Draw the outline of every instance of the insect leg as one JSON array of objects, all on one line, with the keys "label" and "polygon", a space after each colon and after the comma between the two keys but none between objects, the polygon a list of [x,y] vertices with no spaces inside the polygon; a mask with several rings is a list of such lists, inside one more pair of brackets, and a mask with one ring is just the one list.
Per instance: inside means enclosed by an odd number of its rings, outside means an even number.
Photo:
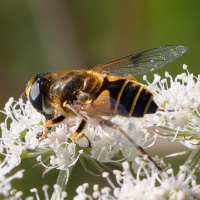
[{"label": "insect leg", "polygon": [[87,139],[89,146],[90,147],[91,147],[91,143],[88,137],[83,133],[81,133],[85,127],[87,123],[83,118],[81,121],[81,122],[78,127],[74,134],[72,135],[71,139],[74,141],[79,140],[84,137]]},{"label": "insect leg", "polygon": [[65,119],[65,117],[61,115],[51,120],[46,122],[44,126],[44,131],[41,136],[41,133],[38,133],[36,137],[38,139],[40,139],[40,141],[47,137],[47,135],[50,129],[52,128],[50,127],[56,124],[59,123]]},{"label": "insect leg", "polygon": [[[167,112],[175,112],[175,109],[170,109],[172,110],[167,110]],[[166,110],[162,109],[157,109],[159,110],[157,111],[166,112]]]}]

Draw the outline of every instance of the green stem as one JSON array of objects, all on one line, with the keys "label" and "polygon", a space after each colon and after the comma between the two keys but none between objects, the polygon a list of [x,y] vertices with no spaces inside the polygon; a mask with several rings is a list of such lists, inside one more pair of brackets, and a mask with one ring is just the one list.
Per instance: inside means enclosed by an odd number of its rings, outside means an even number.
[{"label": "green stem", "polygon": [[196,146],[196,147],[192,152],[184,164],[185,165],[189,165],[191,170],[192,170],[193,173],[200,168],[200,146],[199,142]]},{"label": "green stem", "polygon": [[[60,170],[57,180],[56,184],[60,186],[61,187],[61,191],[65,191],[66,189],[66,185],[67,187],[68,180],[71,174],[73,167],[72,165],[69,169],[68,167],[66,171],[64,170]],[[61,194],[58,194],[55,190],[54,193],[52,195],[51,200],[55,200],[59,199],[59,195]]]},{"label": "green stem", "polygon": [[42,155],[42,156],[47,155],[54,152],[53,151],[52,149],[49,149],[47,150],[40,151],[36,152],[38,151],[34,152],[29,153],[31,152],[29,152],[28,151],[27,156],[28,158],[32,157],[36,157]]}]

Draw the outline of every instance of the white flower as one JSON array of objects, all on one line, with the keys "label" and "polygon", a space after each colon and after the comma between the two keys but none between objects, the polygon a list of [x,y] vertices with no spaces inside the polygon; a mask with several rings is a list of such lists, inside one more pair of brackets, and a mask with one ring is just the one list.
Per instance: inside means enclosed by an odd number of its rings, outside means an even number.
[{"label": "white flower", "polygon": [[[15,101],[11,97],[5,106],[5,112],[1,112],[7,116],[5,122],[1,124],[2,134],[2,142],[0,146],[2,150],[7,147],[8,151],[5,153],[15,160],[12,166],[20,164],[22,153],[27,152],[26,156],[34,156],[39,157],[38,161],[48,170],[54,168],[65,170],[70,166],[74,165],[80,156],[95,159],[100,162],[119,162],[126,159],[133,161],[138,152],[134,146],[119,130],[107,127],[95,126],[88,124],[83,133],[88,137],[92,144],[92,148],[88,147],[88,142],[84,137],[80,141],[76,141],[77,146],[70,138],[76,130],[80,122],[80,117],[66,119],[65,123],[53,128],[47,136],[47,138],[39,142],[36,135],[43,133],[43,125],[45,124],[45,120],[44,116],[38,113],[31,105],[29,101],[23,103],[22,99]],[[150,123],[133,118],[129,119],[122,117],[114,117],[111,119],[106,119],[116,124],[138,145],[146,148],[154,144],[156,136],[149,134],[146,128],[153,125]],[[46,163],[43,163],[42,158],[48,154],[51,155]],[[79,153],[80,149],[88,148],[82,153]],[[148,146],[144,145],[148,142]],[[117,155],[118,159],[114,159]]]},{"label": "white flower", "polygon": [[[195,180],[196,178],[192,173],[187,166],[180,166],[179,173],[175,176],[172,169],[169,169],[161,174],[159,174],[155,167],[152,163],[148,163],[146,159],[136,158],[138,159],[139,167],[135,176],[130,171],[128,162],[123,163],[124,172],[116,170],[113,171],[116,177],[116,181],[119,186],[115,186],[109,178],[108,173],[104,174],[103,177],[106,178],[111,187],[111,188],[106,187],[100,190],[99,189],[98,185],[94,185],[93,198],[85,193],[86,187],[83,185],[78,187],[77,190],[78,195],[73,200],[83,200],[96,198],[104,200],[131,200],[144,199],[153,200],[157,199],[160,200],[164,200],[171,199],[169,200],[186,199],[200,199],[200,185],[197,185]],[[142,179],[140,175],[142,173],[146,174]],[[147,163],[146,168],[143,163],[143,162]]]},{"label": "white flower", "polygon": [[[149,116],[146,115],[143,120],[146,120],[154,124],[155,126],[148,129],[151,133],[157,133],[160,138],[165,138],[169,141],[174,141],[176,139],[189,148],[195,148],[195,144],[199,141],[198,137],[200,133],[200,76],[196,77],[187,70],[187,66],[183,64],[183,68],[187,72],[178,75],[173,79],[171,75],[167,71],[165,75],[167,77],[164,79],[155,81],[155,79],[151,85],[145,78],[148,84],[148,87],[155,92],[155,100],[159,106],[159,110],[154,117],[150,119]],[[166,80],[169,79],[169,81]]]},{"label": "white flower", "polygon": [[[16,191],[18,196],[19,194],[20,193],[15,190],[10,190],[12,189],[11,182],[12,180],[17,178],[20,179],[24,176],[23,175],[24,170],[20,170],[22,171],[19,171],[13,175],[8,177],[4,176],[6,175],[1,175],[0,178],[0,194],[4,195],[6,197],[12,195],[13,197],[12,191],[15,191],[15,197],[16,195]],[[6,172],[4,168],[0,168],[0,172],[1,174],[5,174]]]},{"label": "white flower", "polygon": [[[62,200],[66,198],[67,196],[67,192],[63,191],[62,193],[60,186],[56,184],[54,186],[54,195],[56,195],[56,199],[58,200]],[[44,194],[45,198],[42,197],[41,199],[49,200],[49,198],[48,191],[49,187],[48,185],[44,185],[42,189],[44,192]],[[41,200],[40,199],[38,192],[36,188],[34,188],[30,190],[33,193],[35,193],[37,200]],[[35,198],[31,197],[27,197],[29,198],[26,198],[26,200],[32,200]]]},{"label": "white flower", "polygon": [[[14,179],[20,179],[24,176],[23,175],[24,170],[19,171],[13,175],[8,176],[12,169],[19,165],[21,161],[20,155],[22,152],[22,147],[20,144],[14,143],[14,141],[18,141],[16,135],[13,135],[14,139],[12,141],[12,139],[8,137],[7,140],[5,137],[5,140],[1,138],[0,149],[0,153],[4,156],[4,160],[0,160],[0,194],[5,195],[3,196],[8,197],[9,195],[9,199],[17,199],[21,197],[23,192],[12,189],[11,182]],[[9,133],[7,131],[5,128],[5,124],[1,124],[2,132],[2,137]]]},{"label": "white flower", "polygon": [[[147,156],[134,158],[139,154],[136,146],[145,149],[152,146],[155,142],[157,136],[164,138],[171,142],[177,139],[184,145],[192,150],[199,146],[200,124],[200,74],[197,78],[187,70],[187,66],[183,65],[186,72],[178,75],[173,79],[168,72],[165,79],[161,79],[160,75],[156,75],[152,84],[150,84],[145,77],[149,87],[155,94],[154,98],[159,107],[159,111],[155,114],[150,115],[146,115],[142,118],[127,118],[119,116],[113,117],[103,117],[109,125],[103,126],[97,122],[95,126],[88,123],[83,132],[90,141],[92,147],[88,147],[88,140],[84,137],[80,140],[75,142],[70,139],[76,130],[82,119],[79,117],[73,117],[65,120],[65,123],[61,124],[52,128],[46,138],[40,141],[36,137],[44,132],[45,117],[36,111],[32,106],[28,100],[25,104],[20,98],[17,102],[12,98],[6,103],[4,111],[0,111],[6,116],[5,121],[1,124],[0,153],[5,156],[5,160],[0,164],[0,173],[1,177],[0,184],[3,183],[1,192],[7,196],[11,186],[5,175],[10,172],[13,168],[20,164],[21,158],[37,156],[37,161],[46,168],[44,174],[54,168],[67,173],[67,182],[69,174],[69,168],[77,163],[78,158],[87,170],[83,159],[89,159],[94,166],[101,171],[97,163],[117,162],[117,164],[125,160],[129,161],[123,164],[124,172],[114,170],[116,177],[117,187],[110,181],[108,173],[103,173],[103,177],[106,178],[111,187],[106,187],[100,190],[96,184],[94,187],[93,197],[100,199],[124,199],[168,199],[172,200],[179,199],[200,199],[200,185],[196,184],[195,177],[187,166],[181,166],[178,176],[175,176],[172,169],[168,169],[167,172],[159,173],[154,164],[149,161]],[[92,199],[92,196],[85,194],[88,184],[84,184],[76,189],[78,194],[74,199]],[[162,160],[157,157],[152,159],[162,168],[167,168]],[[55,193],[57,192],[60,199],[65,197],[58,186],[54,186]],[[22,193],[13,190],[13,197],[20,198]],[[48,187],[44,186],[45,198],[48,199],[47,188]],[[128,166],[132,166],[135,176],[131,172]],[[32,189],[36,194],[37,199],[39,199],[36,189]],[[113,122],[115,129],[110,126]],[[43,156],[47,158],[43,162]]]}]

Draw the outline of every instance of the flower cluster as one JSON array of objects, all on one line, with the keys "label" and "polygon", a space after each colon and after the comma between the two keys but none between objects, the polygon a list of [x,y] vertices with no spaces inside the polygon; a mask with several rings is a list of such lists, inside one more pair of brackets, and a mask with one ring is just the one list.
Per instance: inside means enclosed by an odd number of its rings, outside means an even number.
[{"label": "flower cluster", "polygon": [[[0,183],[2,189],[1,193],[8,197],[8,191],[11,189],[10,180],[18,176],[5,177],[12,169],[20,164],[21,158],[32,157],[37,157],[37,161],[46,168],[45,173],[54,168],[64,171],[69,174],[69,168],[73,166],[79,159],[86,170],[86,168],[83,158],[89,159],[98,170],[98,162],[105,163],[110,162],[119,164],[126,159],[132,167],[130,170],[127,162],[123,164],[124,172],[114,170],[116,177],[117,187],[109,180],[107,172],[103,175],[107,179],[113,190],[113,195],[110,188],[103,188],[100,192],[97,185],[94,186],[93,198],[104,199],[141,199],[179,199],[200,199],[200,186],[196,184],[195,178],[187,166],[181,166],[179,174],[175,177],[172,168],[160,174],[154,164],[144,158],[135,158],[139,152],[136,150],[135,146],[145,149],[153,145],[157,137],[164,138],[171,142],[177,140],[190,149],[188,152],[196,150],[198,156],[200,151],[200,146],[198,145],[200,138],[200,76],[196,77],[187,70],[187,66],[184,64],[183,68],[187,72],[176,76],[174,80],[166,71],[166,78],[161,80],[161,76],[155,75],[154,83],[149,83],[146,77],[144,77],[150,89],[156,93],[154,98],[159,107],[157,114],[147,115],[142,118],[129,118],[121,117],[103,118],[111,124],[113,123],[117,128],[113,130],[112,126],[103,126],[99,124],[95,126],[88,123],[84,133],[92,144],[92,148],[88,147],[88,140],[84,137],[80,140],[75,142],[70,139],[73,134],[77,129],[81,120],[79,116],[66,119],[65,123],[61,124],[52,128],[46,138],[40,141],[37,136],[43,132],[45,121],[45,117],[36,111],[28,100],[25,104],[22,99],[15,101],[11,97],[5,106],[4,111],[0,111],[6,116],[5,122],[1,124],[0,153],[6,157],[0,165],[0,172],[2,179]],[[84,193],[89,184],[84,184],[77,189],[78,194],[74,199],[91,199],[93,197]],[[152,159],[163,168],[167,168],[162,160],[156,157]],[[19,198],[23,194],[14,190],[12,192],[13,198]],[[196,168],[200,166],[200,160],[195,158],[195,164]],[[59,190],[60,200],[66,196]],[[37,199],[39,199],[36,189],[32,189],[36,194]],[[132,169],[136,173],[136,177],[131,173]]]},{"label": "flower cluster", "polygon": [[[81,119],[77,118],[70,118],[65,123],[53,128],[47,138],[41,141],[37,140],[37,134],[43,132],[43,125],[45,122],[45,118],[33,108],[28,100],[25,104],[20,98],[17,102],[11,97],[6,104],[3,112],[1,112],[7,116],[5,122],[1,124],[2,136],[2,141],[0,148],[5,148],[10,149],[4,154],[8,154],[15,161],[12,161],[12,165],[17,166],[20,162],[22,158],[35,156],[40,163],[45,167],[47,171],[53,168],[56,168],[61,170],[65,170],[69,167],[75,164],[79,157],[80,156],[86,156],[99,161],[100,162],[118,162],[127,159],[132,162],[138,153],[131,142],[129,141],[117,130],[107,128],[103,130],[100,128],[88,124],[86,129],[84,130],[84,134],[89,138],[92,144],[92,148],[87,148],[88,142],[84,137],[76,143],[70,140],[70,138],[77,128]],[[111,119],[112,123],[120,124],[120,127],[136,144],[146,148],[154,144],[156,136],[152,135],[149,135],[145,127],[149,124],[142,123],[137,119],[132,119],[128,120],[122,117],[115,117]],[[43,163],[42,157],[50,154],[47,164]]]},{"label": "flower cluster", "polygon": [[[17,189],[12,189],[11,182],[12,180],[18,178],[16,179],[20,179],[24,176],[23,175],[24,170],[19,171],[13,175],[12,175],[8,177],[4,176],[8,173],[5,168],[7,167],[5,166],[6,167],[1,166],[0,171],[0,175],[1,173],[0,178],[1,176],[0,181],[0,194],[1,194],[5,197],[10,196],[10,197],[12,196],[16,198],[17,198],[21,197],[23,193],[20,191],[15,190]],[[2,163],[5,165],[5,159]]]},{"label": "flower cluster", "polygon": [[131,173],[130,167],[128,162],[124,162],[123,167],[124,171],[122,172],[118,170],[113,171],[116,177],[116,181],[117,187],[109,178],[109,174],[105,172],[102,176],[107,179],[107,180],[111,187],[106,187],[99,190],[99,185],[94,185],[93,189],[94,191],[92,196],[86,194],[86,189],[89,185],[86,183],[78,187],[76,191],[77,195],[74,200],[98,199],[107,200],[132,200],[136,199],[147,200],[145,199],[151,200],[160,199],[164,200],[171,199],[169,200],[186,199],[200,199],[200,185],[196,185],[196,177],[192,173],[187,166],[180,166],[179,172],[176,177],[171,168],[161,174],[159,174],[154,165],[146,160],[141,158],[137,157],[136,162],[139,166],[136,176]]},{"label": "flower cluster", "polygon": [[[54,187],[54,192],[56,200],[62,200],[67,197],[67,192],[62,192],[62,191],[59,185],[55,184]],[[44,192],[45,200],[49,200],[49,198],[48,191],[49,187],[48,185],[44,185],[42,189]],[[38,190],[35,188],[34,188],[30,190],[33,193],[35,193],[36,197],[37,200],[40,200],[39,193],[38,195]],[[31,200],[35,199],[31,196],[29,197],[27,197],[26,200]]]},{"label": "flower cluster", "polygon": [[148,131],[152,133],[157,133],[158,137],[164,138],[171,142],[175,141],[175,140],[179,141],[188,148],[192,149],[196,148],[196,144],[199,142],[200,130],[200,75],[197,77],[192,74],[187,70],[187,67],[184,63],[183,68],[186,72],[178,75],[173,79],[171,75],[167,71],[165,74],[166,78],[162,79],[159,75],[155,75],[153,83],[149,83],[145,75],[143,79],[147,81],[148,87],[156,93],[155,100],[159,106],[159,110],[154,117],[145,116],[145,119],[152,122],[155,126],[149,127]]}]

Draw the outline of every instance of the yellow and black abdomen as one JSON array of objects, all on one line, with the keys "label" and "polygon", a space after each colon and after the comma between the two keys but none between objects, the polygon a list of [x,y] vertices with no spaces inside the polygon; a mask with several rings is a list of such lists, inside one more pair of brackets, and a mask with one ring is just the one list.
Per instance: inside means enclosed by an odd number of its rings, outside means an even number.
[{"label": "yellow and black abdomen", "polygon": [[128,80],[128,79],[111,76],[107,75],[104,79],[104,80],[103,84],[101,88],[98,92],[96,98],[101,97],[99,96],[104,96],[105,94],[110,96],[110,103],[111,107],[112,115],[130,116],[137,117],[142,117],[146,114],[151,114],[156,112],[158,108],[157,104],[154,102],[153,97],[153,93],[144,86],[136,81]]}]

